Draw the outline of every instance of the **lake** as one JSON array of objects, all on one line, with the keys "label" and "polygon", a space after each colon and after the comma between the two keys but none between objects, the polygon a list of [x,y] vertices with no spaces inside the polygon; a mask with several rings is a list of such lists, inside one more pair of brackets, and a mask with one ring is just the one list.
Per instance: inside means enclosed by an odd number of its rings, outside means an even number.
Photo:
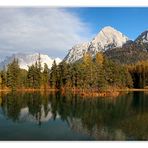
[{"label": "lake", "polygon": [[130,92],[124,93],[117,97],[89,98],[80,97],[79,95],[68,94],[54,93],[17,93],[9,93],[5,94],[1,93],[0,98],[0,140],[66,140],[85,140],[89,141],[96,140],[148,140],[148,92]]}]

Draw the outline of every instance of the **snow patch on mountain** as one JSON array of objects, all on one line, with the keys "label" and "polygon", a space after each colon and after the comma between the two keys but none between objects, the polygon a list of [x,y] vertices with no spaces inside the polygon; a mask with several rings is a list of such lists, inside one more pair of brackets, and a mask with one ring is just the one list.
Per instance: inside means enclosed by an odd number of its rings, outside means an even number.
[{"label": "snow patch on mountain", "polygon": [[72,48],[69,52],[67,56],[66,56],[64,60],[69,63],[72,63],[82,58],[84,53],[87,52],[88,48],[90,44],[91,43],[81,43],[83,44],[78,44],[72,47]]},{"label": "snow patch on mountain", "polygon": [[105,27],[94,37],[92,41],[88,43],[79,44],[75,46],[73,46],[71,50],[70,50],[68,54],[65,58],[64,60],[68,63],[72,63],[82,58],[84,53],[87,52],[88,52],[93,56],[95,56],[97,52],[101,52],[100,51],[104,52],[104,51],[118,47],[122,47],[127,41],[129,41],[128,37],[124,35],[120,32],[113,28],[109,26],[108,26],[106,27]]},{"label": "snow patch on mountain", "polygon": [[[39,53],[29,54],[30,55],[26,54],[18,53],[19,54],[14,54],[10,57],[6,57],[6,59],[2,62],[0,64],[0,68],[2,68],[6,66],[13,61],[14,58],[18,59],[19,64],[20,66],[20,68],[27,70],[28,70],[28,66],[32,66],[30,65],[35,64],[36,60],[37,61],[39,57]],[[58,65],[62,60],[60,58],[56,58],[54,59],[49,57],[49,56],[44,54],[40,54],[41,64],[42,67],[44,67],[44,63],[46,63],[50,69],[52,65],[54,60],[55,60]]]},{"label": "snow patch on mountain", "polygon": [[140,43],[148,43],[148,30],[143,32],[137,37],[137,40],[136,38],[135,42]]}]

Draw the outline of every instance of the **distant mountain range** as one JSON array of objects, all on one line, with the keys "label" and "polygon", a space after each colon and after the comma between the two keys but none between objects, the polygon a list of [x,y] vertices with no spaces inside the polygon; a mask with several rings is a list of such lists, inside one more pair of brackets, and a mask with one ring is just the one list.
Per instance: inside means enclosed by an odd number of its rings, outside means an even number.
[{"label": "distant mountain range", "polygon": [[102,52],[111,59],[117,62],[125,64],[134,63],[140,60],[144,60],[148,59],[148,31],[146,31],[142,33],[137,37],[135,41],[130,40],[129,38],[120,32],[113,28],[109,26],[105,27],[96,35],[93,40],[87,43],[84,43],[76,45],[72,47],[67,55],[64,59],[67,63],[73,63],[81,59],[83,56],[85,52],[90,53],[90,54],[93,58],[96,54],[96,53],[101,51]]},{"label": "distant mountain range", "polygon": [[[127,36],[113,28],[114,27],[107,26],[100,30],[99,32],[90,42],[86,43],[78,44],[72,47],[69,51],[65,58],[63,60],[64,61],[68,63],[73,63],[83,58],[84,53],[88,52],[93,57],[95,56],[97,52],[102,52],[109,58],[119,63],[123,64],[127,64],[134,63],[141,60],[147,60],[148,58],[148,31],[145,31],[138,36],[134,41],[130,40]],[[29,54],[17,53],[19,54],[14,54],[10,57],[6,57],[5,60],[0,63],[0,67],[1,69],[11,62],[15,58],[17,58],[19,62],[20,68],[28,70],[28,66],[29,66],[33,64],[37,61],[39,53],[31,54],[27,55]],[[54,58],[56,59],[51,58],[47,55],[41,54],[41,63],[43,68],[45,62],[48,66],[50,69],[54,60],[55,60],[58,65],[61,61],[63,61],[59,58]]]},{"label": "distant mountain range", "polygon": [[[38,60],[39,54],[40,53],[28,54],[19,53],[17,54],[13,54],[12,56],[8,57],[6,57],[4,61],[0,63],[0,67],[1,69],[9,64],[14,58],[18,59],[18,60],[20,67],[20,68],[28,70],[28,66],[31,66],[32,64],[36,64],[34,63]],[[56,58],[54,59],[49,57],[48,55],[40,54],[41,61],[41,65],[43,68],[45,62],[47,64],[50,69],[52,65],[54,60],[55,60],[58,65],[62,60],[60,58]]]}]

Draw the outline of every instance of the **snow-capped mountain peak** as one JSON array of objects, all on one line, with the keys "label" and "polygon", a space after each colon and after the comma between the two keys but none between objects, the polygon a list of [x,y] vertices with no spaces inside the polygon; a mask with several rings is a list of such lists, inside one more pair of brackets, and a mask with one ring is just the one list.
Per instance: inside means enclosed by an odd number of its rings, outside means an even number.
[{"label": "snow-capped mountain peak", "polygon": [[102,51],[104,52],[105,51],[109,49],[112,49],[117,47],[121,47],[128,41],[129,41],[128,37],[127,37],[120,32],[115,29],[114,28],[110,26],[105,26],[107,27],[102,28],[98,34],[88,43],[79,44],[72,47],[72,48],[69,52],[67,56],[66,56],[64,60],[69,63],[72,63],[82,58],[84,53],[84,52],[88,52],[93,56],[95,56],[97,52]]},{"label": "snow-capped mountain peak", "polygon": [[116,47],[120,47],[124,44],[129,40],[128,37],[127,37],[120,32],[113,28],[109,26],[105,27],[97,34],[97,36],[92,40],[91,44],[93,45],[93,49],[94,48],[98,51],[103,51]]},{"label": "snow-capped mountain peak", "polygon": [[[34,63],[38,60],[39,56],[39,53],[29,54],[17,53],[19,54],[13,54],[13,55],[9,57],[5,57],[7,58],[2,62],[0,64],[0,68],[2,68],[6,66],[10,63],[11,63],[14,58],[18,59],[18,60],[20,67],[20,68],[28,70],[28,66],[31,66],[32,64],[36,64]],[[54,58],[56,59],[51,58],[47,55],[43,54],[40,54],[41,66],[44,67],[44,63],[46,63],[50,69],[52,65],[54,60],[55,60],[58,65],[61,61],[61,59],[59,58]]]},{"label": "snow-capped mountain peak", "polygon": [[112,42],[116,41],[118,46],[122,46],[127,40],[129,40],[127,36],[123,35],[120,31],[118,31],[112,27],[110,26],[106,26],[108,27],[104,27],[99,33],[96,37],[97,38],[101,40],[99,41],[106,40],[108,42]]},{"label": "snow-capped mountain peak", "polygon": [[134,41],[137,42],[140,43],[138,42],[143,43],[148,43],[148,30],[147,30],[143,32],[137,37],[138,38]]}]

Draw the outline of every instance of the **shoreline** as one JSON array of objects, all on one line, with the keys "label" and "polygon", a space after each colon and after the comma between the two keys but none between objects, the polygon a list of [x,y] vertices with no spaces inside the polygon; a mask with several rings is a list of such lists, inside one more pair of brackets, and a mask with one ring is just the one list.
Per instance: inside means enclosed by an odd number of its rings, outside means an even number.
[{"label": "shoreline", "polygon": [[121,92],[127,91],[131,92],[132,91],[136,92],[143,91],[148,91],[148,88],[141,88],[143,89],[135,88],[129,88],[131,89],[127,88],[125,89],[116,89],[119,91],[123,91]]},{"label": "shoreline", "polygon": [[[14,91],[19,92],[24,92],[22,93],[29,92],[60,92],[61,90],[62,94],[67,94],[65,93],[70,92],[74,94],[77,94],[83,97],[115,97],[119,96],[122,92],[140,92],[145,91],[143,92],[148,92],[148,88],[140,89],[129,88],[121,89],[113,89],[101,91],[91,90],[91,91],[87,89],[83,90],[84,89],[63,89],[65,88],[61,89],[50,89],[52,88],[44,89],[43,88],[37,89],[27,88],[23,88],[21,89],[17,89]],[[13,90],[9,89],[0,89],[0,93],[4,92],[5,93],[11,92]]]}]

